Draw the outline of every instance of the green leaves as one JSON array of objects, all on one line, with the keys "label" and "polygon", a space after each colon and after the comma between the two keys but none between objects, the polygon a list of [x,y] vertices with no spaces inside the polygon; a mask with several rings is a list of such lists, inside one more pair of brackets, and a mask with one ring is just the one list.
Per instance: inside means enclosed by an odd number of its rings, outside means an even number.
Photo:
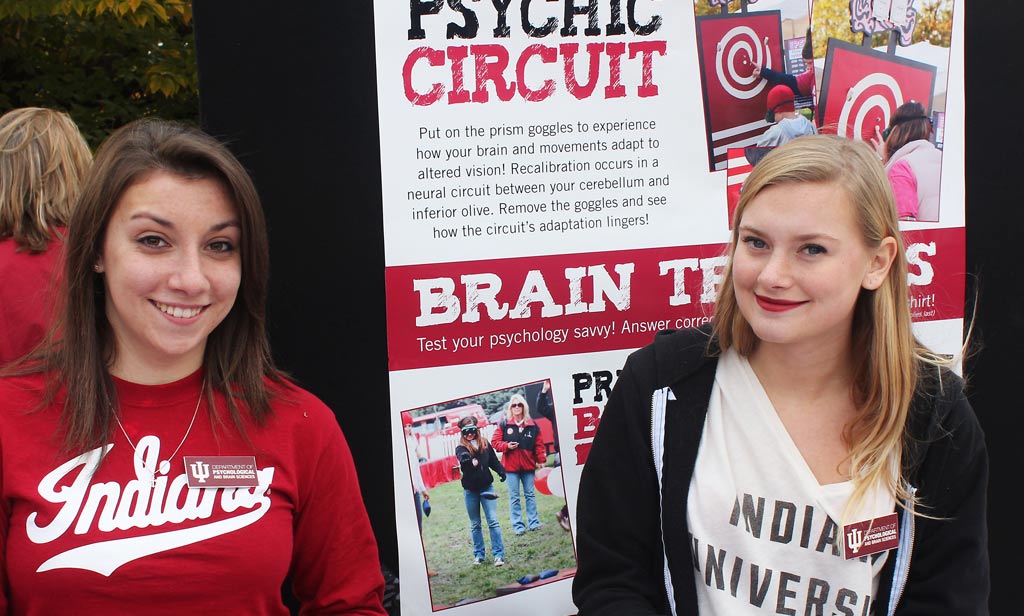
[{"label": "green leaves", "polygon": [[21,106],[47,106],[68,111],[94,148],[114,129],[141,116],[154,116],[196,123],[198,118],[198,87],[191,6],[187,0],[0,0],[0,113]]}]

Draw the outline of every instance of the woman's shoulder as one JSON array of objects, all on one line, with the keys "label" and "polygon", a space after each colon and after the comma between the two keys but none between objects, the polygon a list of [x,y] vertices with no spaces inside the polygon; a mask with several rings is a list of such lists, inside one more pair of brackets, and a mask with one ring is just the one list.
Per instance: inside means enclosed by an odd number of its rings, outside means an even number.
[{"label": "woman's shoulder", "polygon": [[626,363],[633,371],[647,374],[658,387],[666,386],[692,373],[712,357],[717,347],[709,324],[698,328],[678,329],[668,329],[657,332],[652,342],[632,352],[627,358]]},{"label": "woman's shoulder", "polygon": [[916,430],[920,436],[928,435],[932,436],[936,433],[945,433],[954,428],[966,424],[980,424],[967,398],[964,379],[949,367],[932,365],[921,361],[920,375],[912,407],[912,420],[916,425]]}]

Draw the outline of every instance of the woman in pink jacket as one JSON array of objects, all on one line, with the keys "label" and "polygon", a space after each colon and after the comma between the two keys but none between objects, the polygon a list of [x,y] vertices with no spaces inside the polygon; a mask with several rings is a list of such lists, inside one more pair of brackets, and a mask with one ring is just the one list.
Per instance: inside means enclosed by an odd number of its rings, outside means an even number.
[{"label": "woman in pink jacket", "polygon": [[879,135],[876,127],[876,136],[872,142],[885,164],[885,170],[893,188],[899,219],[932,222],[939,221],[939,195],[942,152],[932,143],[933,131],[932,121],[921,102],[909,101],[896,109],[885,132]]}]

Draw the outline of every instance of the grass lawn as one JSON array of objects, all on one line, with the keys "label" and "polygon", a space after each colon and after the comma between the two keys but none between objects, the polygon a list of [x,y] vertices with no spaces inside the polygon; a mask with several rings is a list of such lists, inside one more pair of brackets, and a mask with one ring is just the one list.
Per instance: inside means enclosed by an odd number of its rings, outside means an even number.
[{"label": "grass lawn", "polygon": [[530,574],[538,574],[546,570],[572,568],[576,566],[575,554],[571,535],[558,524],[556,514],[565,504],[564,498],[535,491],[539,517],[543,525],[540,529],[517,536],[513,533],[509,516],[508,486],[496,479],[495,485],[498,495],[498,512],[505,549],[505,567],[494,567],[491,558],[489,532],[482,514],[484,539],[488,556],[483,565],[473,566],[473,552],[468,517],[465,507],[461,483],[457,480],[430,488],[431,515],[423,518],[423,536],[427,567],[438,575],[429,578],[433,604],[438,607],[459,605],[496,596],[498,588],[510,584],[517,584],[516,580]]}]

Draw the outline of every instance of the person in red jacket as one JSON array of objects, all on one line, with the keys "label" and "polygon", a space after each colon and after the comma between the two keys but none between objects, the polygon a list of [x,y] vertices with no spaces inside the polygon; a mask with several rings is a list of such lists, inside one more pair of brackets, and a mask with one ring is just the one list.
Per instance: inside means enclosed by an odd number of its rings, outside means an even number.
[{"label": "person in red jacket", "polygon": [[9,111],[0,118],[0,281],[0,365],[22,357],[40,342],[49,324],[53,301],[51,283],[59,269],[65,228],[92,162],[92,153],[74,121],[66,113],[42,107],[24,107]]},{"label": "person in red jacket", "polygon": [[[535,472],[546,463],[545,447],[540,437],[540,428],[530,417],[527,402],[521,394],[513,394],[510,399],[505,414],[492,436],[491,442],[494,449],[502,454],[502,463],[508,475],[509,502],[510,516],[514,533],[522,536],[526,530],[536,530],[542,527],[537,510],[535,491]],[[526,519],[525,524],[523,518],[523,501],[525,501]]]}]

